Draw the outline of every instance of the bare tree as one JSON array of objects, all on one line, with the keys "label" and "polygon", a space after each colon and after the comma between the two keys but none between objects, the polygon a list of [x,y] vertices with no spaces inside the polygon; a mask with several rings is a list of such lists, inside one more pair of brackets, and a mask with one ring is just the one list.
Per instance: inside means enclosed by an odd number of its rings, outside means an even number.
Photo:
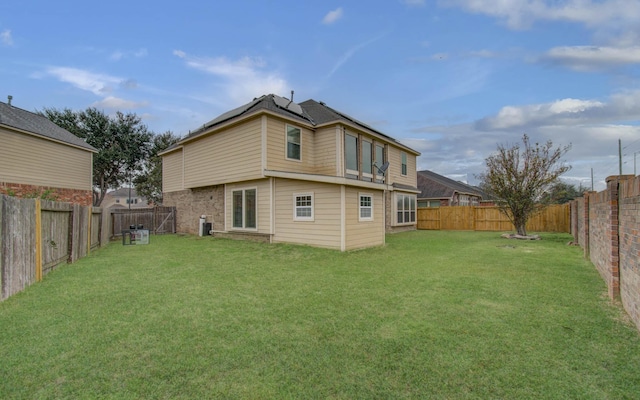
[{"label": "bare tree", "polygon": [[559,177],[570,169],[561,159],[570,149],[571,145],[555,148],[550,140],[543,144],[531,144],[528,136],[524,134],[522,139],[523,148],[518,144],[514,144],[510,147],[499,145],[496,153],[485,159],[486,171],[479,176],[483,183],[484,188],[497,198],[500,211],[506,215],[514,225],[519,235],[527,236],[526,223],[533,214],[547,205],[549,196],[545,196],[550,187],[557,182]]}]

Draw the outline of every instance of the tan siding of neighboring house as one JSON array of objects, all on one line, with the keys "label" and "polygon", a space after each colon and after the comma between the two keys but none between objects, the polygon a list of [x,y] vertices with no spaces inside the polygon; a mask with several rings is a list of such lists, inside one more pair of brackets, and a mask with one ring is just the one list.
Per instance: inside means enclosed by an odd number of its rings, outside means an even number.
[{"label": "tan siding of neighboring house", "polygon": [[184,144],[184,188],[191,188],[200,187],[243,180],[255,179],[262,176],[261,151],[261,118],[255,118],[250,121]]},{"label": "tan siding of neighboring house", "polygon": [[[321,247],[340,249],[341,243],[341,189],[339,185],[335,185],[283,179],[277,179],[275,183],[275,231],[274,242],[283,242],[305,244]],[[303,194],[305,193],[313,193],[314,209],[314,221],[294,221],[294,194]]]},{"label": "tan siding of neighboring house", "polygon": [[[287,122],[270,116],[267,121],[267,158],[266,169],[280,171],[292,171],[304,173],[315,173],[315,161],[314,156],[315,152],[314,145],[314,133],[302,125],[291,122]],[[301,161],[286,159],[286,126],[287,124],[301,129]]]},{"label": "tan siding of neighboring house", "polygon": [[[265,234],[270,234],[271,192],[270,179],[262,179],[237,183],[227,184],[225,195],[225,228],[227,231],[250,232]],[[234,190],[253,189],[257,189],[257,225],[256,229],[249,229],[233,228],[233,202],[232,193]]]},{"label": "tan siding of neighboring house", "polygon": [[[350,250],[379,245],[383,245],[385,242],[384,236],[385,232],[384,215],[383,191],[364,190],[356,188],[346,187],[345,199],[346,215],[345,219],[346,229],[346,250]],[[373,221],[359,221],[359,194],[367,194],[372,196],[373,204]]]},{"label": "tan siding of neighboring house", "polygon": [[9,182],[39,186],[88,190],[92,190],[92,153],[88,151],[29,135],[23,134],[0,128],[0,182]]},{"label": "tan siding of neighboring house", "polygon": [[324,175],[337,176],[342,176],[342,174],[338,174],[337,168],[338,154],[337,154],[341,140],[340,131],[336,131],[336,126],[332,126],[318,129],[315,134],[315,148],[316,152],[315,157],[315,173]]},{"label": "tan siding of neighboring house", "polygon": [[181,149],[163,156],[163,192],[169,192],[178,191],[183,189],[183,151]]},{"label": "tan siding of neighboring house", "polygon": [[407,175],[405,176],[401,174],[402,157],[401,155],[403,151],[399,148],[391,145],[388,148],[388,157],[390,164],[387,174],[389,179],[388,184],[397,183],[416,187],[417,183],[416,158],[414,154],[404,151],[407,156]]}]

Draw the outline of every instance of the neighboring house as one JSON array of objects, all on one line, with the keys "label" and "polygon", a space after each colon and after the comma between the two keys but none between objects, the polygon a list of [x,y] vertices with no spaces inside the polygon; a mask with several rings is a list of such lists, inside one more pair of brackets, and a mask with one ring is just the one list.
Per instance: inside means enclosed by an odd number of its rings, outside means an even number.
[{"label": "neighboring house", "polygon": [[416,158],[419,153],[369,126],[314,100],[298,103],[271,93],[221,115],[203,126],[161,154],[163,158],[163,205],[177,207],[177,232],[197,233],[201,214],[211,223],[214,236],[250,238],[272,242],[289,242],[345,250],[385,244],[385,233],[416,229]]},{"label": "neighboring house", "polygon": [[121,188],[107,193],[102,202],[101,207],[106,208],[146,208],[151,207],[145,197],[139,196],[134,188]]},{"label": "neighboring house", "polygon": [[451,179],[427,170],[417,172],[417,184],[418,188],[421,192],[418,196],[418,207],[462,206],[471,206],[488,205],[487,202],[493,204],[486,194],[476,187],[457,181]]},{"label": "neighboring house", "polygon": [[92,204],[92,156],[97,150],[68,131],[56,125],[45,117],[13,106],[9,96],[9,103],[0,103],[0,193],[24,197],[41,197],[54,198],[58,201],[70,202],[88,206]]}]

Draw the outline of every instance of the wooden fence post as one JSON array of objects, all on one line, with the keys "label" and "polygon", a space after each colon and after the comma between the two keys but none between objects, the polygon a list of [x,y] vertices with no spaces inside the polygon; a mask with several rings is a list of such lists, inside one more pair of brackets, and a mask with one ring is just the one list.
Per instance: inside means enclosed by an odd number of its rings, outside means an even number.
[{"label": "wooden fence post", "polygon": [[36,282],[42,281],[42,214],[41,201],[38,197],[35,200],[35,262],[35,274]]}]

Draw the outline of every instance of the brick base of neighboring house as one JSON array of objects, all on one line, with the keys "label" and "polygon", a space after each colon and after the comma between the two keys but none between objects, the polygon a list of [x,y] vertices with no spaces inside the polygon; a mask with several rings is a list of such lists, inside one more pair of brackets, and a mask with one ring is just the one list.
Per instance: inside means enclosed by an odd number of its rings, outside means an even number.
[{"label": "brick base of neighboring house", "polygon": [[46,197],[46,199],[77,204],[84,206],[91,206],[93,202],[92,190],[84,190],[50,187],[4,182],[0,182],[0,194],[4,194],[21,198],[39,198]]}]

